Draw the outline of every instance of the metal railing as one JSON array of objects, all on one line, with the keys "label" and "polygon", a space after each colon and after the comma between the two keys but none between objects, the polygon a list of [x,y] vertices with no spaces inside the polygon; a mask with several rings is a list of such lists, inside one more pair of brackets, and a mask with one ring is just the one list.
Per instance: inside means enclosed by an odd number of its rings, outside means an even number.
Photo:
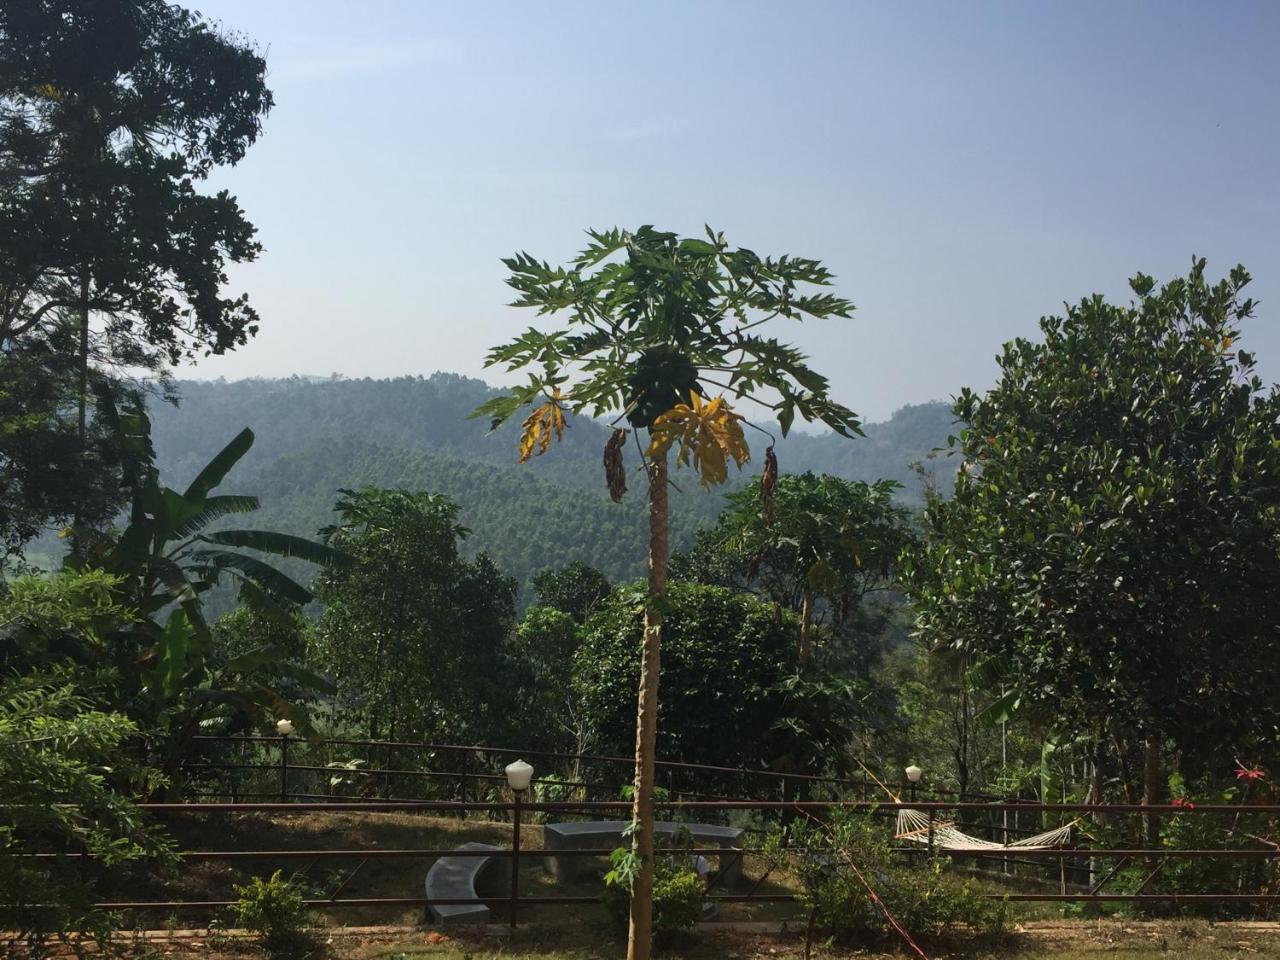
[{"label": "metal railing", "polygon": [[[439,784],[461,802],[477,798],[480,785],[505,785],[502,763],[506,759],[546,760],[560,765],[555,773],[534,778],[534,786],[576,789],[587,799],[616,799],[620,785],[630,782],[635,757],[426,742],[325,738],[306,740],[291,736],[229,735],[202,735],[194,738],[195,744],[236,746],[243,755],[249,748],[276,753],[276,760],[249,763],[203,758],[183,766],[184,771],[195,774],[243,773],[274,777],[278,786],[273,792],[253,791],[254,800],[276,795],[283,801],[291,798],[342,799],[344,795],[297,789],[298,774],[318,774],[363,780],[385,799],[394,799],[392,786],[419,781]],[[672,800],[724,801],[738,798],[726,795],[725,785],[736,781],[745,788],[737,796],[777,795],[781,800],[808,799],[805,795],[820,790],[869,801],[889,799],[884,790],[906,797],[916,788],[907,783],[877,781],[867,777],[839,777],[658,759],[655,769],[666,776],[665,791]],[[334,747],[384,754],[387,765],[346,768],[290,760],[290,748],[331,753]],[[424,763],[425,769],[390,765],[393,752],[443,756],[447,761],[442,769]],[[996,801],[1012,799],[987,793],[930,787],[929,795],[965,801]],[[585,780],[558,776],[559,771],[584,768],[620,772],[620,778]],[[239,801],[250,793],[229,789],[202,794],[203,799],[226,796]],[[395,799],[428,799],[420,795]]]},{"label": "metal railing", "polygon": [[[527,813],[564,818],[608,814],[626,816],[631,804],[624,801],[526,802],[519,796],[508,802],[381,800],[341,800],[325,802],[148,803],[139,806],[151,816],[163,818],[193,814],[265,813],[274,815],[307,816],[339,812],[406,813],[437,816],[481,813],[511,821],[511,846],[507,849],[473,851],[437,848],[188,850],[182,855],[189,861],[263,862],[275,864],[303,859],[361,861],[330,896],[306,901],[314,909],[446,906],[479,903],[506,908],[508,920],[514,926],[522,905],[579,905],[599,902],[599,896],[522,895],[519,888],[520,865],[531,857],[604,857],[610,849],[552,850],[522,848],[520,827]],[[933,827],[958,815],[999,814],[1011,810],[1064,819],[1069,815],[1144,816],[1278,816],[1280,805],[1204,804],[1196,806],[1109,804],[1031,804],[1016,802],[962,802],[927,800],[918,802],[810,801],[666,801],[655,802],[666,818],[695,823],[701,818],[746,812],[765,817],[805,818],[820,823],[839,809],[893,815],[903,808],[924,812],[930,824],[928,849],[898,847],[903,856],[942,856],[979,863],[1017,861],[1058,867],[1058,890],[993,892],[989,896],[1010,901],[1267,905],[1280,902],[1280,894],[1260,891],[1158,891],[1149,889],[1168,864],[1179,859],[1203,859],[1280,861],[1280,847],[1255,837],[1256,846],[1193,849],[1114,847],[948,849],[933,842]],[[451,898],[407,897],[340,897],[354,876],[370,860],[412,859],[433,860],[443,857],[487,857],[507,861],[512,887],[507,895]],[[208,911],[231,906],[234,900],[121,901],[101,902],[100,907],[119,910]],[[795,900],[792,894],[759,891],[769,872],[765,870],[747,893],[718,889],[714,881],[707,899],[725,903],[775,903]],[[738,849],[698,848],[680,853],[720,858],[719,877],[730,859],[763,854],[763,847],[744,845]],[[1103,892],[1125,866],[1142,864],[1147,875],[1135,889],[1124,892]],[[1086,879],[1069,883],[1068,874]]]}]

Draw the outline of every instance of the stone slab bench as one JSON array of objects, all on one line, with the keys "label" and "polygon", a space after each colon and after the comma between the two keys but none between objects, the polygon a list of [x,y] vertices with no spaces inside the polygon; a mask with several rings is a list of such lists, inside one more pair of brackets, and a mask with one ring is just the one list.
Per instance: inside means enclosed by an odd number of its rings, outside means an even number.
[{"label": "stone slab bench", "polygon": [[[425,890],[427,899],[452,899],[477,898],[476,904],[429,904],[429,911],[435,920],[442,923],[487,923],[490,919],[490,906],[477,900],[479,896],[477,885],[483,873],[497,868],[509,883],[510,859],[506,856],[446,856],[438,859],[428,870],[425,881]],[[479,842],[467,842],[456,849],[467,851],[489,851],[505,855],[503,848]]]},{"label": "stone slab bench", "polygon": [[[618,847],[624,845],[623,834],[631,821],[612,820],[543,824],[543,839],[546,869],[559,881],[571,880],[578,875],[581,860],[588,859],[580,856],[556,856],[554,851]],[[728,887],[740,881],[742,869],[742,829],[726,826],[659,821],[655,823],[655,840],[661,845],[661,840],[670,839],[680,827],[687,829],[693,837],[695,848],[719,848],[719,859],[720,880]]]}]

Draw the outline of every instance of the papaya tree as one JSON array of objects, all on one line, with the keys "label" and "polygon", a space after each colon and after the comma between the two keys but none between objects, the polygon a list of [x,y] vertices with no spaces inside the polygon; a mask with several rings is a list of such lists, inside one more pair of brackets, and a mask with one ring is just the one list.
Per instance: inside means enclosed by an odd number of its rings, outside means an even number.
[{"label": "papaya tree", "polygon": [[[707,228],[706,239],[690,238],[644,226],[636,230],[589,231],[589,246],[566,266],[554,267],[523,252],[504,261],[517,296],[513,305],[535,309],[538,315],[564,315],[565,324],[546,330],[533,328],[489,353],[487,365],[528,371],[528,382],[482,405],[473,415],[488,417],[494,429],[529,405],[520,447],[521,462],[547,450],[564,432],[569,412],[611,419],[612,431],[603,451],[610,496],[619,501],[627,489],[623,452],[630,430],[648,437],[640,449],[649,505],[649,561],[636,726],[636,761],[631,855],[622,872],[632,889],[628,958],[650,957],[653,866],[653,792],[661,628],[667,579],[668,457],[674,446],[678,464],[691,465],[706,487],[724,482],[730,461],[740,468],[751,456],[743,431],[744,417],[730,404],[751,400],[787,434],[796,418],[821,422],[847,438],[861,433],[855,414],[830,398],[828,381],[810,368],[800,352],[763,333],[769,321],[851,316],[853,304],[827,291],[833,275],[816,260],[790,256],[764,257],[744,248],[730,248],[723,235]],[[777,476],[772,447],[766,453],[766,495]]]}]

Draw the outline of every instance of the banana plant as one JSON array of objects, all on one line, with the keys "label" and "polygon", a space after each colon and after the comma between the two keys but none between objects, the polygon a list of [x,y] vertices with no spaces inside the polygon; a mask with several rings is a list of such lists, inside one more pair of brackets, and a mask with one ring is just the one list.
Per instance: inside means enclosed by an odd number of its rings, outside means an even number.
[{"label": "banana plant", "polygon": [[209,591],[224,582],[235,586],[239,600],[257,615],[283,623],[293,623],[292,611],[312,600],[311,591],[258,555],[301,559],[322,566],[340,566],[349,561],[344,553],[326,544],[282,533],[249,529],[210,529],[218,520],[259,509],[257,497],[214,492],[252,446],[255,437],[248,427],[230,441],[182,492],[160,484],[148,419],[140,403],[122,412],[108,402],[102,408],[120,438],[122,477],[132,496],[128,522],[121,532],[78,530],[69,565],[102,570],[116,579],[119,598],[133,615],[107,638],[102,657],[120,673],[124,709],[152,735],[156,763],[177,783],[182,758],[188,755],[192,737],[202,731],[243,728],[261,720],[288,716],[307,730],[305,711],[278,692],[287,684],[318,692],[333,692],[327,679],[289,660],[284,649],[267,645],[221,662],[213,657],[213,643],[202,600]]}]

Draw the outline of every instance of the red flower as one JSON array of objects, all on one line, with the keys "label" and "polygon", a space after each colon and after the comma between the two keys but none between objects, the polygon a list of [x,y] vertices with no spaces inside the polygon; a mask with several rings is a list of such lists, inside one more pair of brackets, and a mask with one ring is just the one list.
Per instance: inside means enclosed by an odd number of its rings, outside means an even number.
[{"label": "red flower", "polygon": [[1262,768],[1258,766],[1247,768],[1240,764],[1235,771],[1238,780],[1254,781],[1264,779],[1265,774]]},{"label": "red flower", "polygon": [[1195,804],[1187,798],[1179,796],[1181,797],[1175,797],[1172,801],[1172,806],[1188,809],[1195,809]]}]

